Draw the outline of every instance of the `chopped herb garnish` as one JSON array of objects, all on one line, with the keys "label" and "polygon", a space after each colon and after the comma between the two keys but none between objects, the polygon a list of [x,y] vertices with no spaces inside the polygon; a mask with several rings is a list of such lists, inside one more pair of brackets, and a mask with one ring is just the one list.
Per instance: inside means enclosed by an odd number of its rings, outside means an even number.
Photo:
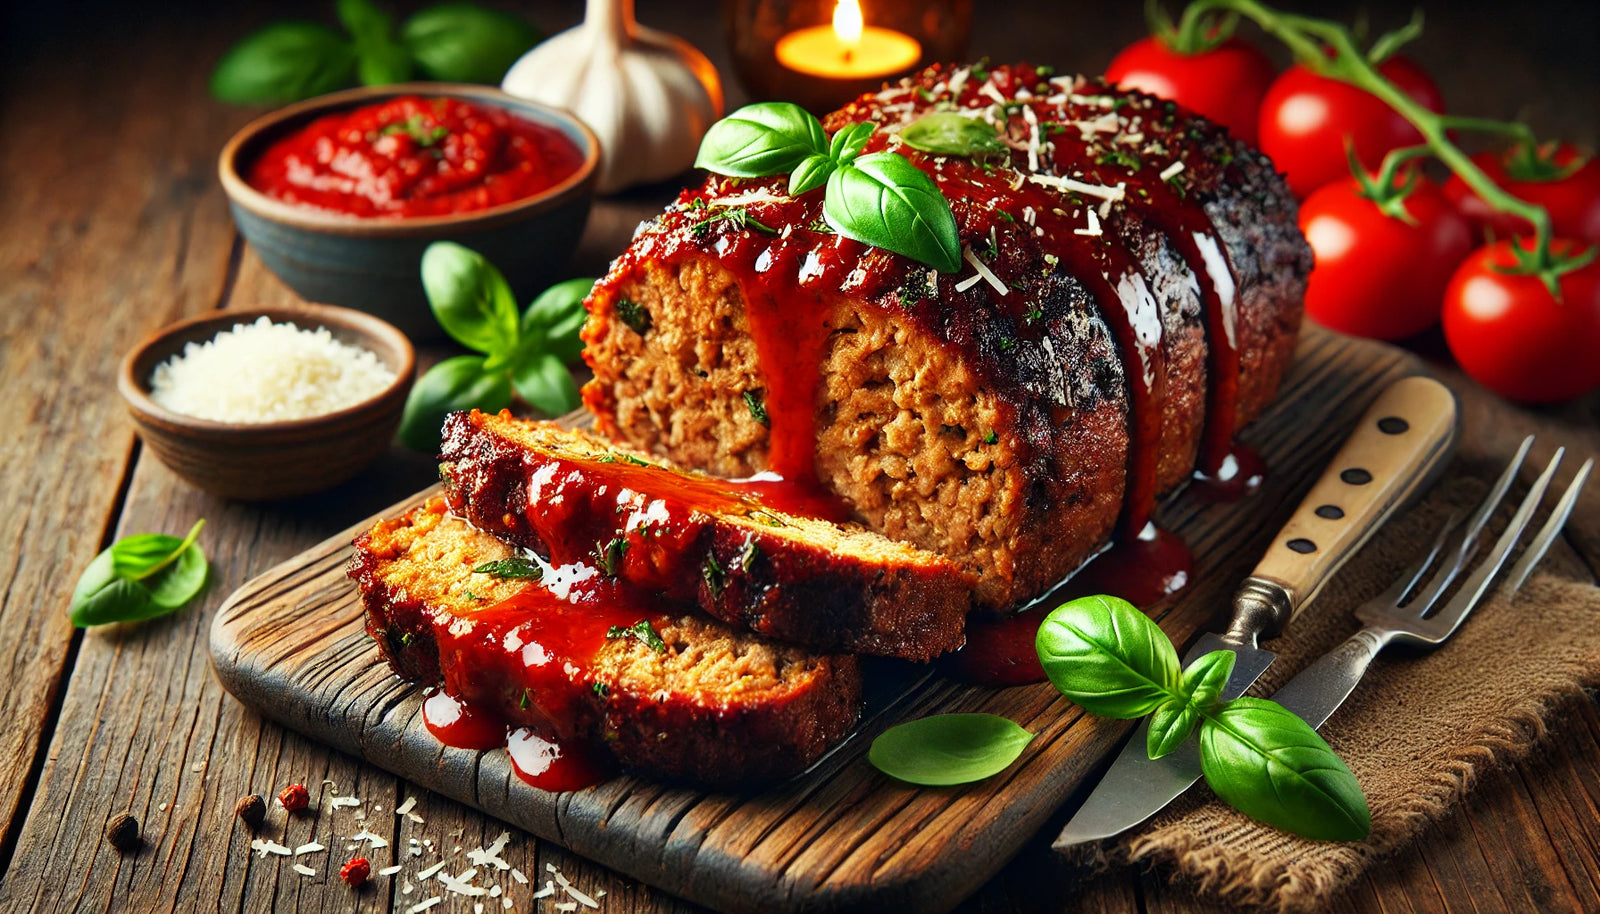
[{"label": "chopped herb garnish", "polygon": [[761,392],[748,390],[743,393],[743,398],[752,417],[755,421],[764,427],[770,428],[770,419],[763,401]]},{"label": "chopped herb garnish", "polygon": [[633,465],[643,467],[653,466],[649,462],[629,454],[625,453],[621,455],[624,461]]},{"label": "chopped herb garnish", "polygon": [[657,653],[665,652],[667,647],[665,642],[654,629],[648,620],[641,620],[630,627],[610,626],[606,636],[610,640],[617,640],[629,637],[635,638]]},{"label": "chopped herb garnish", "polygon": [[486,574],[500,579],[514,579],[539,580],[542,576],[542,568],[538,563],[523,557],[511,557],[483,563],[473,568],[474,573]]},{"label": "chopped herb garnish", "polygon": [[527,709],[531,702],[531,694],[529,688],[523,688],[519,704],[519,709]]},{"label": "chopped herb garnish", "polygon": [[597,567],[608,577],[617,578],[623,559],[629,547],[629,542],[624,537],[619,535],[604,543],[597,543],[594,555]]},{"label": "chopped herb garnish", "polygon": [[987,433],[984,439],[984,443],[991,445],[998,443],[998,434],[992,430]]},{"label": "chopped herb garnish", "polygon": [[734,231],[755,230],[777,235],[777,230],[762,223],[750,215],[745,207],[727,207],[719,210],[692,223],[689,227],[690,234],[697,240],[703,240],[708,237],[712,228],[719,223],[724,223]]},{"label": "chopped herb garnish", "polygon": [[1139,170],[1141,163],[1138,157],[1125,150],[1112,148],[1106,151],[1097,161],[1102,165],[1115,165],[1125,167],[1133,171]]},{"label": "chopped herb garnish", "polygon": [[759,551],[752,536],[746,538],[746,541],[740,552],[735,558],[735,564],[744,572],[748,573],[757,557]]},{"label": "chopped herb garnish", "polygon": [[724,583],[725,573],[713,554],[708,553],[702,571],[702,576],[706,583],[714,600],[720,597]]},{"label": "chopped herb garnish", "polygon": [[898,296],[901,306],[909,309],[921,302],[933,298],[933,293],[926,274],[919,270],[912,270],[908,276],[907,281],[898,289]]},{"label": "chopped herb garnish", "polygon": [[619,297],[616,302],[615,308],[621,320],[629,327],[642,336],[652,328],[653,322],[650,312],[640,304],[624,297]]},{"label": "chopped herb garnish", "polygon": [[420,146],[425,148],[434,146],[449,135],[449,130],[442,126],[426,127],[422,114],[413,114],[404,121],[395,122],[385,125],[379,132],[380,136],[404,134],[410,137]]},{"label": "chopped herb garnish", "polygon": [[400,643],[402,647],[409,647],[414,640],[414,636],[411,632],[406,632],[401,634]]},{"label": "chopped herb garnish", "polygon": [[603,699],[609,697],[609,688],[607,684],[603,682],[597,681],[592,684],[592,690],[594,694]]},{"label": "chopped herb garnish", "polygon": [[1026,320],[1031,323],[1042,318],[1044,314],[1042,307],[1036,302],[1030,305],[1030,309],[1026,314]]},{"label": "chopped herb garnish", "polygon": [[999,342],[1000,349],[1004,352],[1009,352],[1015,349],[1018,343],[1013,339],[1009,338],[1002,338]]}]

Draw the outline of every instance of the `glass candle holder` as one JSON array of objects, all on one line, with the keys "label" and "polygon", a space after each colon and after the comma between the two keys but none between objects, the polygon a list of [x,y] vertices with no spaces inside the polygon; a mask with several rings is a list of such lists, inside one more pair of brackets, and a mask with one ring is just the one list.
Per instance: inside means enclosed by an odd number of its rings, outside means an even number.
[{"label": "glass candle holder", "polygon": [[723,0],[724,24],[736,73],[753,100],[789,100],[820,114],[929,64],[963,59],[971,24],[972,0]]}]

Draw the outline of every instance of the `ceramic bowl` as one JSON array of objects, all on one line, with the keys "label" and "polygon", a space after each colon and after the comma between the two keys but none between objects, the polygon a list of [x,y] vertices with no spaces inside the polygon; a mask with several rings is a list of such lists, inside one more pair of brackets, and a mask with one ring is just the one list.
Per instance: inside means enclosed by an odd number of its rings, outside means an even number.
[{"label": "ceramic bowl", "polygon": [[[421,253],[433,241],[454,240],[482,254],[504,273],[523,302],[561,278],[581,235],[591,205],[600,152],[599,142],[586,125],[565,111],[518,98],[491,87],[443,83],[411,83],[336,92],[285,107],[248,124],[227,143],[220,156],[219,173],[236,225],[269,269],[306,300],[350,307],[378,316],[418,340],[443,337],[424,296],[419,275]],[[584,153],[584,161],[570,178],[539,194],[489,209],[454,215],[396,219],[377,219],[348,216],[287,204],[256,191],[242,178],[243,171],[272,142],[323,115],[402,95],[458,98],[507,110],[515,116],[559,130]]]},{"label": "ceramic bowl", "polygon": [[[415,375],[415,353],[408,339],[396,327],[368,314],[344,308],[310,304],[217,311],[179,322],[155,333],[130,352],[122,364],[117,383],[143,441],[169,469],[194,486],[222,497],[249,501],[271,500],[323,491],[353,477],[388,452]],[[184,349],[186,343],[206,341],[237,324],[249,324],[263,315],[278,323],[292,321],[302,329],[327,328],[337,340],[367,349],[396,373],[395,381],[375,397],[336,412],[305,419],[262,423],[226,423],[180,414],[158,405],[150,396],[153,368]]]}]

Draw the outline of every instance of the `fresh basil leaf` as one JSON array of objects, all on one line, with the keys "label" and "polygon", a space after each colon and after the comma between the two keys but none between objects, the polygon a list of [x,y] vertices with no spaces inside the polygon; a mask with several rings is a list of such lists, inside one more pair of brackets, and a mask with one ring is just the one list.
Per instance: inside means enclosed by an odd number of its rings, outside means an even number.
[{"label": "fresh basil leaf", "polygon": [[194,598],[203,588],[206,582],[209,567],[201,547],[196,543],[190,543],[169,566],[142,582],[149,591],[151,602],[165,612],[151,614],[160,615],[177,610]]},{"label": "fresh basil leaf", "polygon": [[1150,759],[1161,758],[1177,748],[1193,731],[1206,711],[1216,705],[1232,671],[1237,657],[1233,651],[1217,650],[1200,657],[1183,672],[1178,689],[1179,696],[1162,703],[1152,715],[1147,735],[1147,753]]},{"label": "fresh basil leaf", "polygon": [[1273,701],[1240,697],[1209,714],[1200,729],[1201,766],[1207,783],[1220,798],[1248,816],[1308,839],[1351,842],[1365,838],[1371,829],[1371,815],[1359,782],[1323,739],[1301,719]]},{"label": "fresh basil leaf", "polygon": [[356,77],[357,58],[353,44],[331,27],[312,22],[281,22],[266,26],[243,39],[224,55],[211,75],[210,90],[215,98],[226,103],[255,105],[280,104],[313,97],[351,85]]},{"label": "fresh basil leaf", "polygon": [[469,3],[448,3],[420,10],[401,25],[400,38],[420,69],[431,79],[498,85],[518,58],[542,39],[542,33],[520,17]]},{"label": "fresh basil leaf", "polygon": [[1009,719],[989,714],[964,713],[936,715],[911,721],[888,729],[873,741],[868,754],[870,763],[886,774],[905,782],[926,786],[951,786],[979,781],[1006,770],[1019,756],[1035,736]]},{"label": "fresh basil leaf", "polygon": [[876,124],[872,122],[859,122],[843,128],[832,137],[829,150],[829,157],[837,163],[844,164],[858,156],[876,128]]},{"label": "fresh basil leaf", "polygon": [[383,40],[370,43],[357,43],[358,75],[362,84],[368,86],[390,85],[407,81],[412,77],[412,63],[408,50],[386,36]]},{"label": "fresh basil leaf", "polygon": [[825,220],[840,235],[905,256],[945,272],[957,272],[961,262],[960,241],[950,206],[930,177],[899,154],[886,152],[862,156],[836,169],[828,179],[823,208]]},{"label": "fresh basil leaf", "polygon": [[509,376],[504,372],[489,373],[484,370],[484,359],[478,356],[462,355],[440,362],[418,379],[407,400],[398,435],[402,443],[416,450],[437,452],[441,439],[441,426],[448,412],[475,408],[487,413],[499,412],[511,403],[511,385]]},{"label": "fresh basil leaf", "polygon": [[549,416],[560,416],[577,408],[580,402],[577,388],[570,372],[557,356],[546,353],[532,356],[512,370],[512,382],[519,396],[533,406]]},{"label": "fresh basil leaf", "polygon": [[507,355],[517,348],[519,333],[519,311],[512,290],[502,274],[480,254],[453,242],[441,241],[429,245],[420,261],[422,282],[431,308],[442,329],[464,346],[491,355]]},{"label": "fresh basil leaf", "polygon": [[1208,711],[1218,703],[1232,673],[1238,656],[1232,651],[1217,649],[1198,658],[1183,672],[1179,690],[1187,696],[1191,702],[1201,709]]},{"label": "fresh basil leaf", "polygon": [[996,151],[1003,148],[995,128],[985,121],[950,112],[933,112],[918,119],[901,131],[901,139],[911,147],[928,153],[963,156],[971,156],[979,153]]},{"label": "fresh basil leaf", "polygon": [[544,350],[554,355],[564,363],[570,363],[577,359],[583,347],[579,334],[587,319],[584,301],[596,281],[591,278],[578,278],[559,283],[548,288],[532,302],[521,318],[521,332],[524,337],[529,336],[533,327],[541,328],[544,338]]},{"label": "fresh basil leaf", "polygon": [[791,173],[787,192],[792,196],[797,196],[824,185],[838,164],[830,155],[814,154],[804,159]]},{"label": "fresh basil leaf", "polygon": [[389,37],[392,27],[392,18],[380,9],[370,0],[336,0],[336,10],[339,20],[358,43],[373,41]]},{"label": "fresh basil leaf", "polygon": [[626,627],[613,625],[608,630],[606,636],[607,640],[618,640],[630,637],[636,638],[654,652],[661,653],[666,652],[667,646],[648,620],[640,620],[633,625]]},{"label": "fresh basil leaf", "polygon": [[1036,650],[1048,678],[1065,696],[1092,714],[1121,719],[1137,718],[1156,710],[1169,699],[1182,697],[1175,692],[1180,680],[1178,656],[1170,640],[1155,623],[1125,600],[1108,596],[1086,596],[1062,605],[1048,615],[1036,634]]},{"label": "fresh basil leaf", "polygon": [[788,173],[795,169],[811,154],[829,154],[829,141],[818,120],[799,106],[789,102],[765,102],[744,107],[712,125],[701,142],[695,166],[718,174],[735,177],[758,177]]},{"label": "fresh basil leaf", "polygon": [[[77,627],[141,620],[168,614],[187,604],[204,586],[208,568],[203,552],[195,541],[204,520],[197,522],[186,539],[156,534],[138,534],[121,540],[99,553],[88,565],[75,585],[69,608],[69,620]],[[119,553],[122,560],[119,574]]]},{"label": "fresh basil leaf", "polygon": [[543,569],[538,563],[523,557],[512,556],[508,558],[481,563],[473,568],[474,573],[486,574],[500,579],[538,580],[542,578]]}]

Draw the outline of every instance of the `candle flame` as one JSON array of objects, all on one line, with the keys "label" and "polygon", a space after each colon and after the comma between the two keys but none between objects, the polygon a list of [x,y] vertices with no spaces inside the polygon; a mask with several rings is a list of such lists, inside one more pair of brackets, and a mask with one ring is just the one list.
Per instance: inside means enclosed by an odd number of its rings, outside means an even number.
[{"label": "candle flame", "polygon": [[844,44],[853,46],[860,42],[864,25],[863,16],[858,0],[839,0],[833,14],[832,23],[835,33]]}]

